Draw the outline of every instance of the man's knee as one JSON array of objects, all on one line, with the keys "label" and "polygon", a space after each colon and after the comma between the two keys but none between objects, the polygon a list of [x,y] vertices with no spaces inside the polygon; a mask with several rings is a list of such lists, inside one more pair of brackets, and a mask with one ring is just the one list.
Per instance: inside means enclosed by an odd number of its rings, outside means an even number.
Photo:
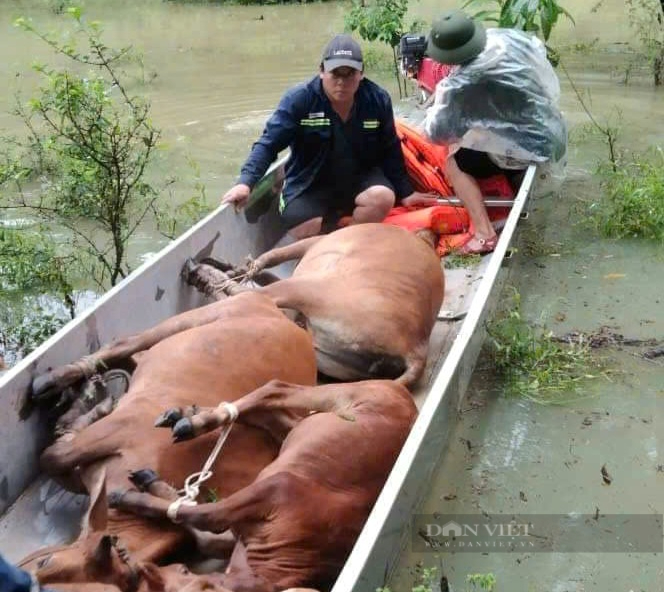
[{"label": "man's knee", "polygon": [[288,230],[288,234],[295,239],[299,240],[320,234],[322,229],[322,225],[323,217],[317,217],[312,219],[311,219],[294,226]]},{"label": "man's knee", "polygon": [[356,207],[364,210],[366,215],[368,215],[373,219],[365,221],[382,221],[386,216],[395,203],[395,194],[392,189],[381,185],[375,185],[368,188],[357,196],[355,201]]}]

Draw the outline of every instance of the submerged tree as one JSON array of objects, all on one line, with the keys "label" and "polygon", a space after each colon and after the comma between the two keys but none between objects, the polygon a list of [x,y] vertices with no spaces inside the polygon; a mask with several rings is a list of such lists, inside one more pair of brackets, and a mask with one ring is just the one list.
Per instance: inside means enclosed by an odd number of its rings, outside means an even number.
[{"label": "submerged tree", "polygon": [[[114,49],[103,43],[101,23],[85,20],[80,8],[68,8],[67,13],[74,21],[73,35],[64,40],[39,31],[26,19],[20,18],[14,24],[42,39],[56,54],[67,58],[68,67],[53,67],[38,63],[32,67],[41,75],[42,84],[34,97],[23,103],[18,96],[15,114],[25,123],[25,138],[3,138],[0,156],[0,207],[5,213],[5,222],[0,222],[0,271],[3,275],[2,294],[48,294],[62,303],[73,317],[74,286],[94,287],[99,291],[114,285],[132,272],[126,249],[140,225],[149,218],[168,225],[170,237],[176,233],[172,206],[159,205],[158,197],[175,179],[167,180],[158,188],[146,180],[148,168],[154,160],[161,132],[151,122],[149,101],[129,93],[129,83],[142,75],[142,58],[130,47]],[[199,210],[203,208],[199,196],[192,199]],[[20,222],[8,226],[8,215]],[[3,334],[12,332],[5,327]]]},{"label": "submerged tree", "polygon": [[[28,138],[8,180],[12,180],[17,191],[13,205],[27,210],[42,221],[63,226],[71,235],[74,249],[88,256],[84,264],[93,280],[100,286],[113,285],[129,273],[126,252],[127,242],[154,205],[159,192],[143,179],[157,144],[160,132],[150,122],[149,105],[143,98],[128,95],[120,68],[135,59],[130,47],[117,50],[107,47],[101,39],[101,28],[98,22],[85,22],[79,8],[69,8],[68,13],[75,19],[77,36],[85,41],[85,48],[79,49],[74,41],[61,42],[36,30],[28,20],[18,18],[16,25],[37,35],[59,54],[66,56],[79,67],[77,71],[37,64],[33,67],[45,80],[37,97],[17,106],[16,113],[26,125]],[[38,179],[41,185],[38,191],[24,192],[22,182]]]},{"label": "submerged tree", "polygon": [[658,86],[664,84],[664,0],[626,0],[630,24],[636,31],[640,40],[642,49],[639,57],[644,57],[652,69],[654,84]]},{"label": "submerged tree", "polygon": [[422,28],[423,23],[415,21],[407,30],[404,20],[408,7],[408,0],[373,0],[369,2],[365,0],[353,0],[351,10],[345,17],[345,25],[347,30],[358,32],[362,39],[369,41],[379,40],[392,48],[394,71],[399,89],[400,96],[404,96],[406,92],[405,81],[402,89],[397,56],[397,48],[403,35],[408,32],[416,32]]}]

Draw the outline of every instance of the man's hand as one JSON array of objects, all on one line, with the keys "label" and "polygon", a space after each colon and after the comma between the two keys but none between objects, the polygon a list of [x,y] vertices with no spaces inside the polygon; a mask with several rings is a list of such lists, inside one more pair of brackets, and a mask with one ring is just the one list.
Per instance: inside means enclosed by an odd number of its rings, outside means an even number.
[{"label": "man's hand", "polygon": [[250,194],[251,190],[249,186],[241,183],[234,186],[223,196],[221,202],[222,204],[231,203],[235,206],[236,209],[240,209],[244,207]]},{"label": "man's hand", "polygon": [[432,206],[437,205],[438,194],[433,193],[424,193],[416,191],[401,200],[401,205],[406,207],[425,206]]}]

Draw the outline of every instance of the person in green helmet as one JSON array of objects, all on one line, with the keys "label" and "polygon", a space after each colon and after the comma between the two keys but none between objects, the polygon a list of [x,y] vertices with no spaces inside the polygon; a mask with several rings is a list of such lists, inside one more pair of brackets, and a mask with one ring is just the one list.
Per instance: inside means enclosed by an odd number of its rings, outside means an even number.
[{"label": "person in green helmet", "polygon": [[483,253],[493,251],[498,238],[486,210],[477,180],[504,173],[516,189],[529,163],[564,165],[567,139],[566,125],[557,104],[560,94],[558,79],[546,55],[545,47],[539,39],[527,33],[512,29],[486,28],[459,10],[443,12],[433,23],[427,43],[427,56],[441,63],[454,66],[451,73],[437,84],[433,106],[428,109],[424,125],[426,135],[435,142],[448,145],[450,150],[445,172],[457,195],[466,208],[472,223],[473,233],[467,243],[460,248],[461,253]]}]

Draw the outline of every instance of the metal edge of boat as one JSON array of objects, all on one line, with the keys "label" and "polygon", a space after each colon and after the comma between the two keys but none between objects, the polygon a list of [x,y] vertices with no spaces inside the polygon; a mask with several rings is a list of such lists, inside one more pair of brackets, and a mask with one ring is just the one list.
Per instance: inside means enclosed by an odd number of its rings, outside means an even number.
[{"label": "metal edge of boat", "polygon": [[[98,299],[94,305],[71,321],[34,351],[0,377],[0,458],[4,460],[0,465],[0,519],[39,473],[38,458],[48,439],[47,413],[42,407],[31,404],[29,394],[32,378],[52,367],[64,364],[95,351],[102,345],[117,337],[139,332],[175,314],[203,303],[204,299],[180,280],[180,271],[186,257],[199,258],[212,255],[221,256],[234,263],[241,263],[249,253],[255,255],[271,247],[283,233],[276,211],[276,200],[271,200],[271,211],[256,224],[250,224],[230,206],[221,206],[138,268],[129,276]],[[252,195],[252,201],[261,194],[278,194],[283,177],[283,158],[273,165]]]},{"label": "metal edge of boat", "polygon": [[[174,314],[203,303],[205,299],[181,283],[179,270],[187,257],[221,256],[236,264],[249,253],[256,254],[270,247],[280,238],[282,231],[276,215],[276,200],[271,200],[271,211],[256,224],[250,224],[230,207],[220,207],[141,266],[129,277],[105,294],[89,309],[69,323],[31,354],[0,378],[0,418],[3,426],[0,441],[0,458],[22,460],[0,466],[0,522],[8,509],[38,475],[38,456],[48,439],[46,411],[28,404],[31,379],[49,368],[91,353],[113,338],[142,330]],[[470,378],[482,342],[481,323],[489,308],[487,304],[497,285],[498,273],[533,181],[535,168],[531,167],[528,171],[480,286],[448,356],[434,378],[419,418],[332,592],[370,591],[384,582],[386,565],[391,565],[401,548],[408,521],[444,448],[447,433],[453,424],[457,403]],[[283,159],[275,164],[251,197],[254,203],[264,196],[277,193],[283,178]]]},{"label": "metal edge of boat", "polygon": [[447,445],[448,436],[455,422],[459,406],[469,382],[485,335],[484,322],[497,301],[500,285],[504,282],[506,273],[501,273],[508,249],[514,237],[518,221],[524,212],[534,179],[536,167],[532,164],[528,169],[480,285],[456,338],[443,364],[434,378],[422,408],[381,493],[331,592],[369,592],[383,586],[405,544],[410,533],[410,521],[425,493],[432,475]]}]

